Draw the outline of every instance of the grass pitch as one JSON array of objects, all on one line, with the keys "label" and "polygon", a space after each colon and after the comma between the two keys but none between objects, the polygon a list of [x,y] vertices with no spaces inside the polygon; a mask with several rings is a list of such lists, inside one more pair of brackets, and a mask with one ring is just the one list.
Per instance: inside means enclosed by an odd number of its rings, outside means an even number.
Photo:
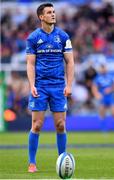
[{"label": "grass pitch", "polygon": [[[59,179],[56,173],[55,168],[57,156],[57,150],[55,145],[56,137],[55,133],[41,133],[40,137],[39,148],[37,155],[37,162],[38,172],[30,175],[27,171],[28,165],[28,154],[27,147],[28,137],[28,133],[1,133],[0,136],[0,179]],[[91,132],[87,133],[79,133],[68,133],[68,146],[67,151],[73,154],[75,158],[76,162],[76,169],[73,178],[78,179],[78,178],[83,179],[106,179],[104,178],[110,179],[114,179],[114,132],[110,133],[95,133]]]}]

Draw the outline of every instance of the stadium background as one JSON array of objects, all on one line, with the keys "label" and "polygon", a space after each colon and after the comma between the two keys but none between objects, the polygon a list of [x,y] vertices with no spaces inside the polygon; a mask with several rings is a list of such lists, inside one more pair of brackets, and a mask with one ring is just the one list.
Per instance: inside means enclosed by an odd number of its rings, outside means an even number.
[{"label": "stadium background", "polygon": [[[56,10],[57,16],[57,25],[64,29],[69,35],[72,41],[74,51],[75,67],[75,78],[73,86],[73,93],[71,98],[69,98],[68,103],[69,108],[67,122],[68,120],[68,129],[73,130],[100,130],[100,126],[99,122],[97,104],[91,92],[91,85],[93,79],[97,73],[97,69],[99,66],[99,64],[105,61],[107,62],[108,70],[112,73],[114,73],[114,1],[90,0],[80,0],[76,1],[70,0],[72,1],[53,1]],[[40,2],[32,1],[23,1],[19,0],[17,1],[2,1],[1,18],[1,62],[0,64],[2,73],[0,75],[2,81],[1,85],[3,90],[1,90],[5,96],[1,101],[1,107],[5,107],[1,111],[1,115],[5,120],[5,123],[7,127],[7,130],[28,130],[30,127],[30,121],[31,115],[27,108],[28,99],[29,91],[29,86],[26,75],[26,64],[25,53],[26,39],[29,33],[33,31],[36,28],[40,26],[39,22],[36,15],[36,9]],[[51,114],[48,110],[46,115],[47,119],[44,125],[44,130],[53,130],[53,125],[51,120],[50,122],[50,116]],[[108,114],[107,121],[107,125],[109,130],[114,130],[114,125],[109,112]],[[1,120],[2,125],[1,130],[2,130],[4,125],[4,121]],[[50,123],[50,127],[46,125]],[[4,102],[5,100],[5,106],[3,106]]]}]

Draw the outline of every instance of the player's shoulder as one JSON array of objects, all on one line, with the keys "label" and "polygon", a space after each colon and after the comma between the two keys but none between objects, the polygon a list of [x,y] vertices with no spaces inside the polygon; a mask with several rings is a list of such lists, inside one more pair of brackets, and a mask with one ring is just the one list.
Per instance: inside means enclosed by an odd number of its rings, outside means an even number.
[{"label": "player's shoulder", "polygon": [[36,39],[39,35],[41,33],[40,28],[35,29],[33,32],[30,33],[27,39]]},{"label": "player's shoulder", "polygon": [[64,37],[65,36],[69,37],[69,35],[62,29],[56,26],[55,29],[56,33],[59,34],[59,35]]}]

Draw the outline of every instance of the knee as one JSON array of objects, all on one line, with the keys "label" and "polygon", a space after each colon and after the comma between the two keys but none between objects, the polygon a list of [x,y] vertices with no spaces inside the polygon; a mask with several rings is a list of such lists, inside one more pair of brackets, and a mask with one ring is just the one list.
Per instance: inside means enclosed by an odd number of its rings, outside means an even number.
[{"label": "knee", "polygon": [[33,132],[37,132],[36,133],[40,132],[42,126],[42,122],[39,120],[33,120],[32,123],[32,128]]},{"label": "knee", "polygon": [[57,132],[64,132],[65,130],[65,121],[61,120],[60,119],[56,125]]},{"label": "knee", "polygon": [[36,124],[34,128],[34,129],[36,132],[40,132],[41,128],[42,127],[38,124]]}]

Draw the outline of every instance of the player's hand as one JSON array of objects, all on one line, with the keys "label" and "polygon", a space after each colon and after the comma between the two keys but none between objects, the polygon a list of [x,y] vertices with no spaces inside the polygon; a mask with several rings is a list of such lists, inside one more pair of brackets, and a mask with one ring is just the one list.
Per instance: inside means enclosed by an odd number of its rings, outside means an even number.
[{"label": "player's hand", "polygon": [[71,87],[67,86],[64,88],[64,96],[69,97],[67,96],[71,96],[72,92],[71,94]]},{"label": "player's hand", "polygon": [[33,97],[39,97],[39,95],[35,86],[34,85],[31,89],[31,94],[32,92]]},{"label": "player's hand", "polygon": [[102,98],[102,95],[99,93],[96,94],[96,99],[99,100],[103,99]]},{"label": "player's hand", "polygon": [[108,87],[110,88],[106,88],[104,91],[105,94],[108,94],[112,92],[112,88]]}]

